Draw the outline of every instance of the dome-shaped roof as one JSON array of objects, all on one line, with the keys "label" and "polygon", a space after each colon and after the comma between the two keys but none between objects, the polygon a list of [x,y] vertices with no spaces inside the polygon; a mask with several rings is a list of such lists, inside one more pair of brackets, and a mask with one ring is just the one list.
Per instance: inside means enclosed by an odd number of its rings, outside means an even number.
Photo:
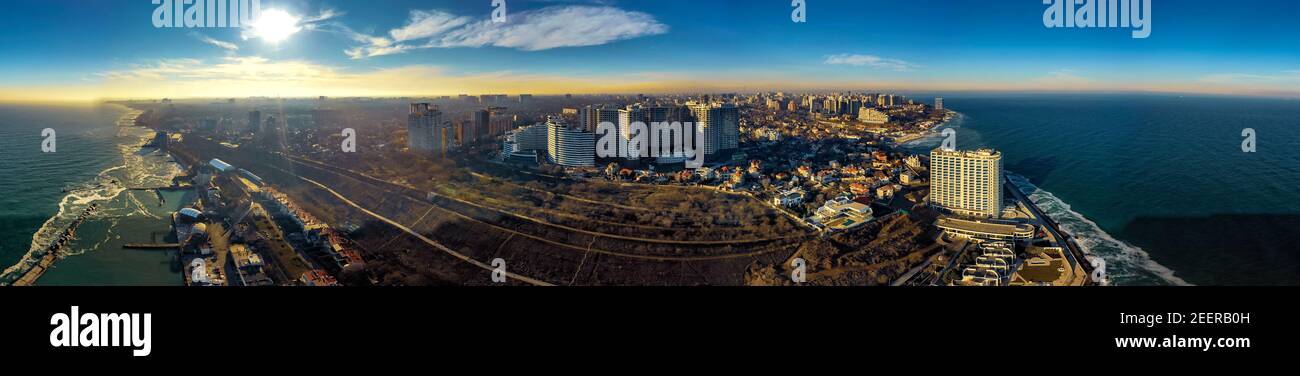
[{"label": "dome-shaped roof", "polygon": [[180,214],[195,217],[201,216],[202,214],[199,210],[192,208],[184,208],[179,211]]},{"label": "dome-shaped roof", "polygon": [[178,215],[177,220],[187,223],[200,222],[204,220],[204,216],[202,212],[196,209],[192,208],[185,208],[178,211]]}]

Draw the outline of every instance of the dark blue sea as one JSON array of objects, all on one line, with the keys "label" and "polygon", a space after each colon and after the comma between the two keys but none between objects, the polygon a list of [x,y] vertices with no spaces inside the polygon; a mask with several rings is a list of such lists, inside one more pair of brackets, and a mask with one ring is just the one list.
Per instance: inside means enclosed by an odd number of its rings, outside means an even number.
[{"label": "dark blue sea", "polygon": [[[1116,285],[1183,284],[1210,285],[1300,285],[1300,100],[1234,97],[1110,94],[1069,95],[1061,94],[973,94],[945,96],[945,106],[962,114],[952,123],[959,148],[993,147],[1004,152],[1004,167],[1045,211],[1082,240],[1082,247],[1106,259],[1109,274]],[[1242,152],[1243,130],[1255,129],[1257,152]],[[939,140],[931,137],[908,146],[921,153],[937,145]]]}]

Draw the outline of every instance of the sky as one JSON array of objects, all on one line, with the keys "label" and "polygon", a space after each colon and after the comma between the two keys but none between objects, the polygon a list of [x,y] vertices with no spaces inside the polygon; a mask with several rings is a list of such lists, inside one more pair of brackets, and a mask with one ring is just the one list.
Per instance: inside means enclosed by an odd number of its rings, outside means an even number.
[{"label": "sky", "polygon": [[[961,91],[1169,92],[1300,97],[1300,33],[1290,26],[1300,3],[1280,0],[1152,0],[1149,38],[1134,38],[1130,28],[1047,28],[1043,0],[804,0],[804,22],[793,22],[793,0],[261,0],[260,20],[246,27],[154,27],[155,0],[93,0],[70,2],[7,0],[0,22],[0,101],[91,101],[103,99],[358,96],[415,96],[471,94],[659,93],[680,92],[832,90]],[[504,21],[492,18],[504,1]]]}]

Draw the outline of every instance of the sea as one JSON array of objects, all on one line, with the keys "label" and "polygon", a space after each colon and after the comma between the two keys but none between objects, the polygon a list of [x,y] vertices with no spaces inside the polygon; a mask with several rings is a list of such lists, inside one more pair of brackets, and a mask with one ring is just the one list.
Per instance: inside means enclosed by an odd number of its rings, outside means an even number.
[{"label": "sea", "polygon": [[[1004,167],[1010,179],[1065,230],[1078,238],[1083,249],[1104,259],[1111,282],[1118,285],[1300,285],[1300,100],[1244,97],[1117,94],[972,94],[944,96],[945,107],[960,114],[945,126],[953,129],[958,149],[993,148],[1003,152]],[[909,151],[925,153],[940,145],[943,136],[932,136],[904,145]],[[1243,152],[1246,129],[1254,130],[1255,152]]]},{"label": "sea", "polygon": [[[118,105],[68,105],[0,104],[0,269],[0,283],[11,283],[28,270],[41,256],[53,237],[64,230],[91,204],[99,206],[76,230],[76,238],[63,248],[64,256],[36,281],[36,285],[137,285],[155,286],[182,285],[181,269],[175,251],[122,249],[125,243],[164,243],[171,228],[170,214],[195,201],[192,193],[138,189],[169,186],[173,177],[185,171],[168,154],[155,148],[142,148],[153,136],[153,131],[134,125],[134,119],[141,112]],[[44,129],[53,129],[54,152],[45,152],[41,146],[48,139],[41,134]]]},{"label": "sea", "polygon": [[[1103,258],[1112,285],[1300,285],[1300,100],[1267,98],[1136,94],[993,94],[944,95],[945,106],[960,114],[945,126],[954,129],[959,149],[990,147],[1002,151],[1008,176],[1088,252]],[[170,213],[193,203],[191,194],[163,191],[161,200],[154,191],[128,188],[165,186],[184,169],[168,155],[152,148],[140,148],[153,134],[132,124],[137,111],[114,105],[0,105],[0,269],[0,284],[17,278],[46,244],[89,204],[102,206],[80,228],[64,256],[36,285],[180,285],[182,280],[174,251],[133,250],[121,248],[127,242],[162,242],[170,230]],[[915,152],[926,153],[939,145],[940,137],[927,137],[904,146]],[[56,130],[56,152],[42,153],[42,129]],[[1255,152],[1243,152],[1243,129],[1255,130]]]}]

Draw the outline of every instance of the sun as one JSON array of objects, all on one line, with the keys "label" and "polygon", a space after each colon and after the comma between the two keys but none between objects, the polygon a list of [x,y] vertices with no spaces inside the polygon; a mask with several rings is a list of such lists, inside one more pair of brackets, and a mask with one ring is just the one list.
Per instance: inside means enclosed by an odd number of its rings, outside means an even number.
[{"label": "sun", "polygon": [[300,18],[280,9],[268,9],[262,11],[260,17],[249,25],[252,35],[265,41],[273,44],[277,44],[285,40],[302,29],[298,24]]}]

